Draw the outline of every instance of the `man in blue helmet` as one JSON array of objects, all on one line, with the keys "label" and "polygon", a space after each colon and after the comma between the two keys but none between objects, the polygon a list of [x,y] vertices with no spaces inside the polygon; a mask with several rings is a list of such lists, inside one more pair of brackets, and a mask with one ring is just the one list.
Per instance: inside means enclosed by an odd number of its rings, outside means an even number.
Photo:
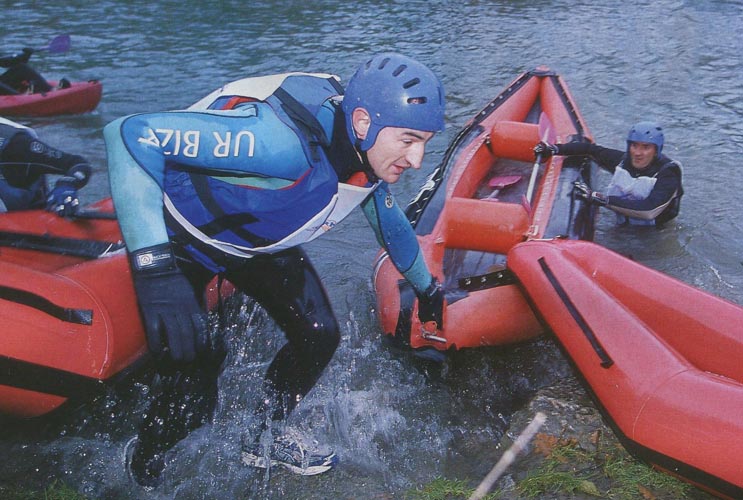
[{"label": "man in blue helmet", "polygon": [[[88,162],[81,156],[64,152],[41,141],[33,129],[0,117],[0,212],[45,208],[63,217],[76,215],[79,205],[78,190],[86,185],[92,170]],[[47,188],[47,175],[59,175],[51,190]]]},{"label": "man in blue helmet", "polygon": [[618,223],[637,225],[661,225],[677,216],[680,209],[680,201],[683,194],[681,164],[662,154],[664,139],[662,128],[658,124],[651,122],[640,122],[631,127],[626,140],[627,146],[624,151],[607,148],[589,143],[550,144],[541,142],[535,146],[534,153],[544,158],[554,155],[589,155],[603,168],[614,174],[605,194],[591,190],[585,183],[576,183],[574,193],[578,196],[608,208],[617,213]]},{"label": "man in blue helmet", "polygon": [[216,273],[258,301],[284,331],[288,342],[278,351],[265,376],[265,394],[242,454],[245,464],[265,468],[279,464],[306,476],[332,469],[338,458],[332,453],[312,453],[280,432],[282,422],[317,381],[340,341],[339,327],[320,279],[300,245],[329,231],[357,205],[361,206],[378,238],[418,295],[420,321],[434,321],[442,328],[444,301],[442,290],[425,265],[412,228],[388,189],[407,168],[420,169],[426,143],[444,127],[444,90],[439,80],[428,68],[411,58],[391,53],[374,57],[360,67],[344,91],[333,75],[297,73],[245,79],[226,85],[184,111],[132,115],[116,120],[105,128],[112,196],[129,254],[133,279],[149,347],[159,373],[160,394],[154,399],[137,437],[128,448],[131,471],[140,485],[158,485],[166,450],[210,418],[216,395],[216,381],[224,355],[223,345],[209,336],[204,319],[203,289]]}]

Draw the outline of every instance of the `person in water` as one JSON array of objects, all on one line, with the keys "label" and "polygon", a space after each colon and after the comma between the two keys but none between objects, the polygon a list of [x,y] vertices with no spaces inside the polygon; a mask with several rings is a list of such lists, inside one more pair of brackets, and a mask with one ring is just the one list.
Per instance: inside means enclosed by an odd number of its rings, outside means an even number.
[{"label": "person in water", "polygon": [[427,142],[444,127],[444,91],[441,82],[426,66],[406,56],[390,53],[375,56],[358,68],[344,92],[335,76],[295,73],[242,80],[226,86],[185,111],[141,114],[121,118],[104,127],[112,195],[130,258],[132,275],[150,352],[154,355],[160,392],[154,397],[138,434],[127,448],[130,472],[141,485],[158,485],[166,451],[191,431],[210,420],[216,397],[216,381],[225,355],[224,345],[209,336],[204,316],[204,286],[217,274],[257,300],[285,332],[287,343],[278,350],[265,375],[265,395],[244,441],[242,459],[247,465],[264,468],[280,464],[304,476],[325,472],[337,464],[336,454],[310,451],[282,431],[282,422],[313,387],[334,354],[340,339],[339,326],[317,272],[300,246],[330,230],[360,204],[379,241],[418,295],[420,321],[433,321],[443,329],[444,296],[440,284],[427,268],[411,225],[388,189],[408,168],[420,169]]},{"label": "person in water", "polygon": [[[13,95],[17,94],[47,92],[52,90],[52,86],[35,70],[27,63],[34,51],[32,48],[24,48],[21,53],[10,56],[0,57],[0,67],[8,68],[4,73],[0,74],[0,95]],[[59,88],[66,88],[70,86],[69,80],[62,78],[58,84]]]},{"label": "person in water", "polygon": [[[34,130],[22,125],[0,117],[0,213],[10,211],[45,208],[62,216],[75,216],[79,205],[78,190],[86,185],[91,175],[91,166],[83,157],[61,151],[42,142]],[[47,175],[60,175],[50,191],[47,187]]]},{"label": "person in water", "polygon": [[681,164],[662,154],[664,139],[663,129],[657,124],[652,122],[641,122],[632,126],[628,134],[624,151],[607,148],[591,143],[582,143],[550,144],[541,141],[534,148],[535,155],[545,158],[555,155],[589,155],[603,168],[614,174],[605,194],[593,191],[583,182],[576,183],[574,192],[577,196],[606,207],[617,213],[618,223],[638,225],[661,225],[676,217],[680,210],[680,203],[683,193]]}]

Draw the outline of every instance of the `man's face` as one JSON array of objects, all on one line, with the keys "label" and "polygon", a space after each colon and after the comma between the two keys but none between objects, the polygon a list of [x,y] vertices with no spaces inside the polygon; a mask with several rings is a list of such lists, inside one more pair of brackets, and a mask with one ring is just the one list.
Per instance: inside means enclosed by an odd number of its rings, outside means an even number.
[{"label": "man's face", "polygon": [[639,170],[647,168],[656,156],[656,147],[653,143],[637,142],[631,142],[629,148],[629,154],[633,167]]},{"label": "man's face", "polygon": [[367,157],[370,165],[377,177],[390,184],[397,182],[404,171],[409,168],[420,169],[427,142],[433,137],[434,133],[403,128],[385,127],[378,133],[375,143],[367,152]]}]

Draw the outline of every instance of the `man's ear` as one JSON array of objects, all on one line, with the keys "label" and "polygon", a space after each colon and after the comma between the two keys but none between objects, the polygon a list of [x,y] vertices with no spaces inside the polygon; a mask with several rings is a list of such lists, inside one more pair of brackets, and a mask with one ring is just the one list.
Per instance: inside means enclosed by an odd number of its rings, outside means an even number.
[{"label": "man's ear", "polygon": [[352,113],[352,125],[358,139],[364,140],[366,137],[371,124],[371,120],[369,114],[365,109],[361,108],[356,108]]}]

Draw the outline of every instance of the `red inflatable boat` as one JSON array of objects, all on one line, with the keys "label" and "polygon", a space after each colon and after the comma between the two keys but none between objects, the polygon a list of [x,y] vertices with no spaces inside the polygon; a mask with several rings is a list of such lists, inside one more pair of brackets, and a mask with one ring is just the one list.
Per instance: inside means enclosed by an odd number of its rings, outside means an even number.
[{"label": "red inflatable boat", "polygon": [[503,344],[525,340],[541,334],[543,330],[513,277],[506,267],[506,254],[514,245],[527,239],[559,236],[592,240],[595,210],[572,196],[573,182],[580,179],[589,182],[597,166],[585,158],[554,157],[542,164],[535,163],[533,148],[542,138],[555,142],[592,141],[591,136],[563,79],[549,69],[541,67],[518,77],[466,125],[449,147],[442,162],[407,209],[407,215],[415,229],[428,266],[444,285],[447,302],[444,332],[426,332],[417,317],[415,295],[384,252],[378,256],[373,277],[383,333],[405,345],[415,348],[431,346],[440,350]]},{"label": "red inflatable boat", "polygon": [[[110,199],[93,206],[95,216],[70,220],[42,210],[0,213],[0,413],[20,417],[33,417],[43,415],[59,407],[69,399],[82,400],[101,389],[104,382],[116,380],[148,352],[125,251]],[[212,283],[208,297],[210,308],[216,305],[216,283]]]},{"label": "red inflatable boat", "polygon": [[592,395],[624,445],[637,456],[658,468],[696,484],[719,496],[734,499],[743,498],[743,341],[743,308],[652,270],[590,242],[553,240],[528,242],[517,245],[508,254],[508,267],[516,274],[539,314],[554,333],[579,371]]},{"label": "red inflatable boat", "polygon": [[102,85],[97,79],[85,82],[72,82],[68,88],[57,89],[57,81],[48,81],[54,90],[46,92],[10,95],[0,95],[0,116],[49,116],[65,114],[79,114],[89,112],[96,108],[102,97]]}]

